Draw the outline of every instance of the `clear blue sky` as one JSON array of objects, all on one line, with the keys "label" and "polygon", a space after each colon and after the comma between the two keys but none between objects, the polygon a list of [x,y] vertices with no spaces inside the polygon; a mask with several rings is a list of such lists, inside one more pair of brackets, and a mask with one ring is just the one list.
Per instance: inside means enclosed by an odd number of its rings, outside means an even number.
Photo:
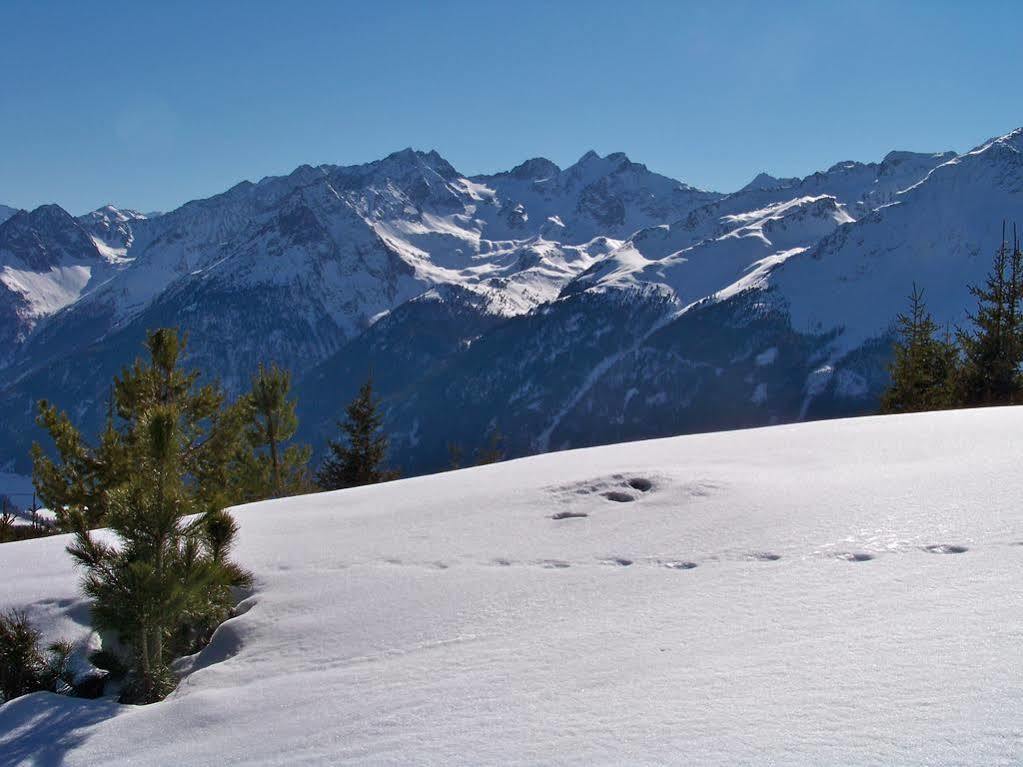
[{"label": "clear blue sky", "polygon": [[79,214],[106,202],[147,210],[172,208],[189,199],[214,194],[243,179],[288,172],[299,164],[366,162],[407,146],[437,150],[465,174],[506,169],[531,156],[545,156],[564,166],[592,147],[602,154],[620,150],[660,172],[706,188],[732,191],[762,169],[777,175],[803,175],[843,159],[876,160],[890,149],[962,150],[1023,124],[1023,47],[1016,42],[1023,25],[1023,3],[909,2],[648,2],[643,0],[415,2],[154,2],[3,0],[0,17],[0,202],[23,207],[54,201]]}]

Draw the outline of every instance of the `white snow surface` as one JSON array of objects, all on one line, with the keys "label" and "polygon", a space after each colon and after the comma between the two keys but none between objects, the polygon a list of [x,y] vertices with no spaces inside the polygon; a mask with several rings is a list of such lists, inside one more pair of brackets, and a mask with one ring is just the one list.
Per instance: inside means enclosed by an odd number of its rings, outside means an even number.
[{"label": "white snow surface", "polygon": [[92,280],[93,264],[73,264],[65,266],[52,266],[46,272],[27,269],[18,269],[5,265],[0,267],[0,284],[11,291],[21,295],[25,304],[24,313],[29,317],[37,318],[51,314],[77,300]]},{"label": "white snow surface", "polygon": [[[675,438],[560,453],[376,486],[235,508],[241,531],[236,557],[256,574],[257,586],[167,701],[142,708],[34,694],[0,706],[0,764],[132,765],[341,764],[898,764],[902,765],[1017,764],[1023,759],[1021,644],[1023,532],[1018,451],[1023,409],[993,409],[826,422]],[[0,606],[27,605],[49,636],[86,637],[86,613],[62,537],[0,545]],[[609,501],[606,493],[628,493],[633,502]]]}]

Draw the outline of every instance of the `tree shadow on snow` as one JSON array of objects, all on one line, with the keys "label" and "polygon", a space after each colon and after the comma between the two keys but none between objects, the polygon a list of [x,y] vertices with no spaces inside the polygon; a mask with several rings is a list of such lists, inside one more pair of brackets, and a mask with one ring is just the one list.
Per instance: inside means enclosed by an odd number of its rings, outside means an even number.
[{"label": "tree shadow on snow", "polygon": [[121,706],[111,701],[75,699],[43,692],[21,697],[0,706],[0,767],[28,764],[38,767],[56,767],[63,764],[68,753],[87,739],[89,727],[116,715]]}]

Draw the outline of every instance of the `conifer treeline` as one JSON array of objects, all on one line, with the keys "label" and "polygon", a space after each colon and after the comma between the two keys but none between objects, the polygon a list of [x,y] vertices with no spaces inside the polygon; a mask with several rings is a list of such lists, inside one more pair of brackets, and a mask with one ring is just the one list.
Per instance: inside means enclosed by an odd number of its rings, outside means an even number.
[{"label": "conifer treeline", "polygon": [[909,312],[896,318],[897,339],[894,346],[894,359],[890,366],[891,384],[882,396],[881,411],[887,413],[926,411],[946,408],[1017,404],[1023,401],[1023,253],[1014,229],[1011,249],[1007,243],[1003,226],[1002,243],[994,257],[991,270],[982,285],[970,286],[970,292],[977,302],[976,310],[968,315],[970,327],[940,331],[926,307],[924,292],[915,285],[909,299]]}]

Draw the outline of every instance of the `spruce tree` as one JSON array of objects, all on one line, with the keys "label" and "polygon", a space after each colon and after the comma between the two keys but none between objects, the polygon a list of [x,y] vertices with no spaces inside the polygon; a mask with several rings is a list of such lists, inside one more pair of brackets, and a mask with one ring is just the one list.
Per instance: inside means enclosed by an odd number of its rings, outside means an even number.
[{"label": "spruce tree", "polygon": [[891,383],[881,398],[881,413],[891,413],[923,411],[952,406],[954,402],[953,390],[957,365],[958,352],[947,332],[944,338],[937,338],[937,327],[926,308],[923,291],[914,284],[909,300],[910,306],[908,314],[899,314],[896,321],[898,337],[894,345],[894,358],[889,367]]},{"label": "spruce tree", "polygon": [[379,411],[379,404],[373,393],[371,379],[367,379],[356,398],[346,408],[346,420],[338,424],[345,437],[344,442],[332,440],[327,444],[329,452],[317,474],[317,482],[321,488],[328,490],[345,488],[388,481],[397,478],[397,472],[385,469],[383,465],[388,447],[388,438],[380,432],[382,417]]},{"label": "spruce tree", "polygon": [[245,443],[234,471],[239,499],[243,502],[294,495],[310,489],[311,483],[307,468],[312,450],[306,446],[285,444],[294,436],[298,426],[295,402],[288,399],[290,388],[290,374],[274,365],[267,368],[261,365],[253,377],[251,390],[240,401],[245,423]]},{"label": "spruce tree", "polygon": [[973,327],[970,331],[960,330],[957,335],[963,356],[960,397],[961,403],[968,406],[1019,403],[1023,394],[1023,380],[1020,375],[1020,365],[1023,360],[1023,259],[1018,240],[1014,239],[1012,251],[1007,248],[1003,230],[1003,241],[994,258],[992,268],[983,285],[970,286],[970,292],[977,300],[977,310],[969,316]]}]

